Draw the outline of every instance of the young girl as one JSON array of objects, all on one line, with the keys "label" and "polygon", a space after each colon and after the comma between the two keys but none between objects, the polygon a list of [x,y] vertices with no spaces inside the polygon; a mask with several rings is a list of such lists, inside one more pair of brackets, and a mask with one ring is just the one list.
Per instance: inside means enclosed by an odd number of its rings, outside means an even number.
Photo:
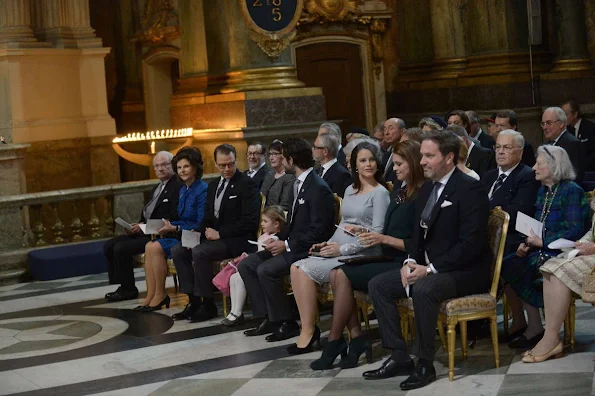
[{"label": "young girl", "polygon": [[[222,321],[222,325],[231,326],[244,322],[243,308],[245,303],[247,291],[239,272],[235,272],[230,278],[230,289],[231,307],[230,312],[226,318]],[[285,223],[285,215],[282,207],[276,205],[267,207],[262,213],[261,220],[262,235],[258,239],[258,251],[264,250],[263,242],[271,238],[275,239],[277,234]],[[248,255],[244,253],[232,261],[236,267],[242,259]]]}]

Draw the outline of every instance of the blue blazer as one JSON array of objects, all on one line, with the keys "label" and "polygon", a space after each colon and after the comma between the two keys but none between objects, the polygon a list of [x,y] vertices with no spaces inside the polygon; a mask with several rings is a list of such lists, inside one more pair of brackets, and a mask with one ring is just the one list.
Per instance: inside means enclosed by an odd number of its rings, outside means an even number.
[{"label": "blue blazer", "polygon": [[184,183],[179,189],[178,208],[178,220],[170,222],[173,225],[180,226],[181,229],[186,230],[197,230],[201,221],[203,220],[205,210],[207,193],[207,184],[202,180],[195,180],[188,189]]}]

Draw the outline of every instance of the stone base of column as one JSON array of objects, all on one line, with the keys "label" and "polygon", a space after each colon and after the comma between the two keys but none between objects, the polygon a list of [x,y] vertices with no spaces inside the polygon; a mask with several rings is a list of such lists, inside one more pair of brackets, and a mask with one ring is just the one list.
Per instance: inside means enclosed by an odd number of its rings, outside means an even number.
[{"label": "stone base of column", "polygon": [[565,59],[557,60],[553,62],[553,69],[550,71],[553,73],[578,72],[587,72],[587,75],[593,75],[593,67],[589,58],[585,58],[583,59]]},{"label": "stone base of column", "polygon": [[97,48],[102,47],[102,40],[95,36],[93,29],[89,27],[81,28],[69,28],[59,27],[61,28],[56,28],[37,30],[34,34],[42,41],[48,42],[57,48]]},{"label": "stone base of column", "polygon": [[[309,128],[307,134],[311,130],[318,131],[318,125],[326,120],[325,100],[321,88],[289,88],[270,90],[239,92],[215,95],[207,95],[203,93],[189,94],[176,94],[172,97],[170,114],[173,128],[191,127],[195,129],[195,141],[204,153],[210,153],[219,144],[227,142],[235,145],[238,152],[238,166],[242,169],[246,169],[246,143],[249,139],[263,141],[272,140],[277,137],[290,135],[307,124],[317,125]],[[205,162],[205,173],[217,173],[211,155],[202,155]],[[284,130],[287,134],[279,133]]]},{"label": "stone base of column", "polygon": [[210,93],[228,93],[248,91],[273,90],[305,87],[304,83],[298,80],[296,68],[292,66],[282,66],[276,67],[232,71],[222,75],[212,75],[208,76],[208,84],[207,91]]}]

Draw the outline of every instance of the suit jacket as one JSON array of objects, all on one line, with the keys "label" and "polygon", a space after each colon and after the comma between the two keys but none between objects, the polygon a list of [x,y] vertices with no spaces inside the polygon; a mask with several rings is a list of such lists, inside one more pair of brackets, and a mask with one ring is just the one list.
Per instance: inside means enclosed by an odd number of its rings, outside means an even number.
[{"label": "suit jacket", "polygon": [[255,250],[253,245],[249,244],[247,240],[256,240],[260,213],[260,196],[254,180],[237,170],[230,180],[224,192],[219,212],[219,218],[216,218],[214,213],[215,195],[221,178],[214,179],[208,185],[206,206],[203,219],[198,228],[204,237],[205,228],[212,228],[219,231],[220,237],[230,251],[233,256],[237,256],[243,252],[251,252]]},{"label": "suit jacket", "polygon": [[576,174],[576,181],[579,185],[582,179],[584,170],[585,159],[585,154],[583,145],[579,139],[567,131],[564,131],[559,138],[555,145],[561,147],[565,149],[575,170]]},{"label": "suit jacket", "polygon": [[[262,185],[265,176],[269,173],[270,169],[265,163],[265,165],[261,167],[258,171],[252,178],[256,184],[258,189],[260,189]],[[247,175],[249,170],[247,170],[243,172],[246,176]]]},{"label": "suit jacket", "polygon": [[491,150],[493,150],[495,143],[496,143],[494,139],[489,135],[486,132],[482,131],[482,132],[477,139],[480,143],[482,147],[487,148]]},{"label": "suit jacket", "polygon": [[[535,215],[535,203],[540,183],[535,180],[535,172],[529,167],[520,163],[505,180],[501,187],[494,193],[490,202],[490,210],[498,206],[510,215],[510,219],[505,250],[505,255],[516,251],[520,243],[526,238],[515,229],[517,213],[521,212],[531,217]],[[499,174],[499,169],[488,171],[481,181],[486,189],[486,193],[489,193]]]},{"label": "suit jacket", "polygon": [[347,168],[346,159],[346,155],[343,150],[344,146],[340,148],[337,155],[337,162],[339,162],[343,167]]},{"label": "suit jacket", "polygon": [[291,252],[283,252],[288,263],[292,263],[300,259],[307,258],[309,250],[313,244],[327,241],[333,235],[335,228],[334,201],[333,194],[328,186],[313,170],[308,175],[300,187],[293,211],[289,210],[287,223],[278,235],[280,240],[286,240]]},{"label": "suit jacket", "polygon": [[449,273],[454,278],[459,296],[486,292],[489,287],[490,264],[492,255],[487,242],[487,224],[489,212],[489,205],[484,186],[478,181],[455,169],[433,209],[425,237],[425,229],[420,226],[421,215],[433,188],[432,182],[428,181],[423,185],[419,192],[415,210],[416,214],[415,228],[411,245],[411,255],[419,264],[426,265],[425,252],[427,252],[430,262],[439,273]]},{"label": "suit jacket", "polygon": [[390,181],[396,184],[397,180],[396,175],[393,168],[392,155],[393,151],[391,146],[382,156],[382,166],[384,167],[384,171],[383,176],[386,182]]},{"label": "suit jacket", "polygon": [[482,178],[486,172],[492,169],[496,168],[495,156],[494,151],[477,145],[474,145],[468,157],[467,162],[467,167],[473,170]]},{"label": "suit jacket", "polygon": [[[164,218],[171,221],[178,219],[178,197],[181,184],[177,176],[175,175],[169,179],[160,195],[159,195],[157,203],[151,215],[150,219],[162,219]],[[147,219],[144,216],[144,209],[141,213],[140,223],[145,223]],[[151,198],[156,190],[155,189],[159,187],[159,183],[151,192]]]},{"label": "suit jacket", "polygon": [[325,172],[323,176],[323,180],[327,183],[330,188],[332,192],[343,198],[346,189],[349,185],[353,183],[352,176],[350,172],[337,161]]},{"label": "suit jacket", "polygon": [[523,149],[523,153],[522,157],[521,162],[522,163],[532,168],[535,164],[536,163],[536,159],[535,152],[532,146],[527,142],[525,142]]},{"label": "suit jacket", "polygon": [[586,119],[582,118],[579,130],[576,133],[576,137],[582,142],[584,151],[586,156],[585,165],[584,171],[595,171],[595,123],[592,122]]}]

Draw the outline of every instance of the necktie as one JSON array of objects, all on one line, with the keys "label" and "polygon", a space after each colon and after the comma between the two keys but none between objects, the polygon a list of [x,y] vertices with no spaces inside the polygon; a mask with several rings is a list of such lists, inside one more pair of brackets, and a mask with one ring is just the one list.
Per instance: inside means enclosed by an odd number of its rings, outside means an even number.
[{"label": "necktie", "polygon": [[321,177],[323,176],[323,171],[324,169],[321,165],[317,170],[317,174]]},{"label": "necktie", "polygon": [[502,186],[507,176],[505,173],[501,173],[495,182],[493,186],[492,193],[490,199],[492,199],[497,190]]},{"label": "necktie", "polygon": [[572,126],[568,125],[567,128],[568,132],[571,134],[576,136],[576,131],[574,126]]},{"label": "necktie", "polygon": [[224,189],[225,187],[226,181],[224,180],[223,179],[216,193],[216,198],[218,198]]},{"label": "necktie", "polygon": [[441,182],[435,182],[431,193],[422,212],[421,219],[424,223],[428,224],[430,220],[432,211],[438,199],[438,191],[441,185]]},{"label": "necktie", "polygon": [[162,191],[164,186],[164,182],[161,182],[154,191],[153,194],[152,198],[147,205],[144,210],[144,215],[146,220],[150,219],[155,208],[159,197]]},{"label": "necktie", "polygon": [[296,179],[294,183],[293,190],[294,194],[294,198],[292,208],[292,216],[295,210],[296,202],[298,198],[299,190],[301,182],[299,179]]}]

